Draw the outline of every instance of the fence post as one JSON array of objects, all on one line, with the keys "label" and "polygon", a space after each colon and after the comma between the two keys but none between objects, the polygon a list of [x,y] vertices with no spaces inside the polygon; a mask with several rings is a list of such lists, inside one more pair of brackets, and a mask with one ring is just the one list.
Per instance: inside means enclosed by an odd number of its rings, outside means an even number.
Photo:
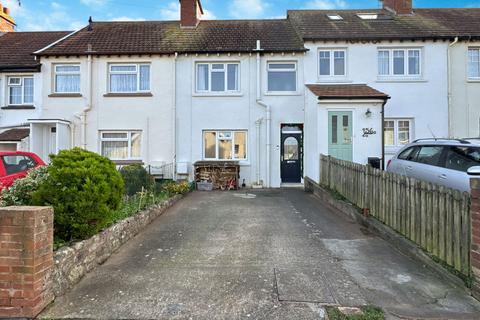
[{"label": "fence post", "polygon": [[471,257],[471,267],[473,279],[472,290],[472,295],[476,298],[480,300],[480,176],[472,176],[470,181],[471,183],[471,249],[470,253]]},{"label": "fence post", "polygon": [[50,278],[53,267],[53,209],[46,207],[10,207],[0,209],[0,318],[35,318],[53,299],[53,292],[50,283]]}]

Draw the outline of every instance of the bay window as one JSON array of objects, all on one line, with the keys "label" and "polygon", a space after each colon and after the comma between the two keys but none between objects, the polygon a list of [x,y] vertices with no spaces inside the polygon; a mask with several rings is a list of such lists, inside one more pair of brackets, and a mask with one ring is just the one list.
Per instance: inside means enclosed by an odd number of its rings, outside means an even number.
[{"label": "bay window", "polygon": [[7,83],[8,87],[8,105],[33,105],[34,95],[34,81],[33,77],[8,77]]},{"label": "bay window", "polygon": [[80,93],[80,65],[55,65],[54,69],[55,71],[55,93]]},{"label": "bay window", "polygon": [[101,147],[101,154],[106,157],[112,160],[137,160],[141,158],[141,131],[104,131],[100,133]]},{"label": "bay window", "polygon": [[204,159],[209,160],[247,160],[247,131],[232,131],[223,130],[219,131],[203,131],[204,149]]},{"label": "bay window", "polygon": [[111,64],[109,67],[109,89],[111,93],[125,93],[148,92],[150,91],[150,64]]},{"label": "bay window", "polygon": [[215,93],[236,92],[240,91],[239,86],[239,63],[198,63],[196,66],[196,92],[206,93],[211,92]]},{"label": "bay window", "polygon": [[412,136],[412,121],[409,119],[386,119],[384,123],[384,137],[386,146],[403,146],[411,142]]},{"label": "bay window", "polygon": [[268,62],[268,92],[297,92],[297,64],[290,62]]},{"label": "bay window", "polygon": [[378,76],[421,76],[421,49],[378,49]]},{"label": "bay window", "polygon": [[468,51],[468,77],[469,79],[480,80],[480,48],[469,48]]},{"label": "bay window", "polygon": [[323,50],[323,49],[319,51],[319,73],[320,77],[324,77],[345,76],[346,74],[346,50]]}]

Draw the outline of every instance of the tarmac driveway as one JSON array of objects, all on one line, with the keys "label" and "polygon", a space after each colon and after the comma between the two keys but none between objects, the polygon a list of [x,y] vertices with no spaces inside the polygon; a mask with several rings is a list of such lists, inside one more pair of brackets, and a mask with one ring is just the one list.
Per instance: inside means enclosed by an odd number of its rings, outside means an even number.
[{"label": "tarmac driveway", "polygon": [[192,193],[150,225],[145,231],[125,245],[103,265],[88,275],[67,295],[58,299],[41,317],[48,318],[141,319],[322,319],[325,305],[358,306],[370,303],[383,307],[391,318],[412,318],[479,319],[480,305],[465,292],[415,261],[402,255],[383,240],[367,232],[341,214],[323,206],[317,198],[300,190],[273,190],[268,191]]}]

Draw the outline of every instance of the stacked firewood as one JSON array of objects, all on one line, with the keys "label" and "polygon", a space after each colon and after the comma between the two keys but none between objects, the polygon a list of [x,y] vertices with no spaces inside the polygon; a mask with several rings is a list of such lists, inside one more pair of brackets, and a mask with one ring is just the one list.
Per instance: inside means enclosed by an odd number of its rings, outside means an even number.
[{"label": "stacked firewood", "polygon": [[205,161],[195,163],[195,178],[196,182],[207,182],[213,184],[213,189],[218,190],[228,190],[237,189],[238,185],[239,173],[239,164],[236,162],[203,162]]}]

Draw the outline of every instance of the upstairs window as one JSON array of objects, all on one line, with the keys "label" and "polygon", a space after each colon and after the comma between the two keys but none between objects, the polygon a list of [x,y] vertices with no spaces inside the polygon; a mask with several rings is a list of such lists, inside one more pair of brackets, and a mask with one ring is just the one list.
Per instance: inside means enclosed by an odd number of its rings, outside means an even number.
[{"label": "upstairs window", "polygon": [[109,67],[109,87],[111,93],[125,93],[148,92],[150,91],[150,64],[111,64]]},{"label": "upstairs window", "polygon": [[268,62],[268,92],[297,92],[297,64],[288,62]]},{"label": "upstairs window", "polygon": [[80,65],[55,65],[55,93],[80,93]]},{"label": "upstairs window", "polygon": [[319,73],[320,77],[331,77],[346,76],[346,50],[319,50]]},{"label": "upstairs window", "polygon": [[421,76],[421,49],[380,49],[378,52],[378,74],[381,76]]},{"label": "upstairs window", "polygon": [[468,77],[469,79],[480,80],[480,48],[470,48],[468,51]]},{"label": "upstairs window", "polygon": [[206,93],[210,92],[215,93],[239,92],[239,63],[198,63],[196,67],[196,92],[202,93]]},{"label": "upstairs window", "polygon": [[8,85],[8,101],[9,105],[32,105],[34,97],[34,81],[33,77],[9,77],[7,85]]},{"label": "upstairs window", "polygon": [[112,160],[137,160],[141,158],[141,132],[137,131],[111,131],[107,132],[101,132],[101,152],[102,156],[106,157]]}]

